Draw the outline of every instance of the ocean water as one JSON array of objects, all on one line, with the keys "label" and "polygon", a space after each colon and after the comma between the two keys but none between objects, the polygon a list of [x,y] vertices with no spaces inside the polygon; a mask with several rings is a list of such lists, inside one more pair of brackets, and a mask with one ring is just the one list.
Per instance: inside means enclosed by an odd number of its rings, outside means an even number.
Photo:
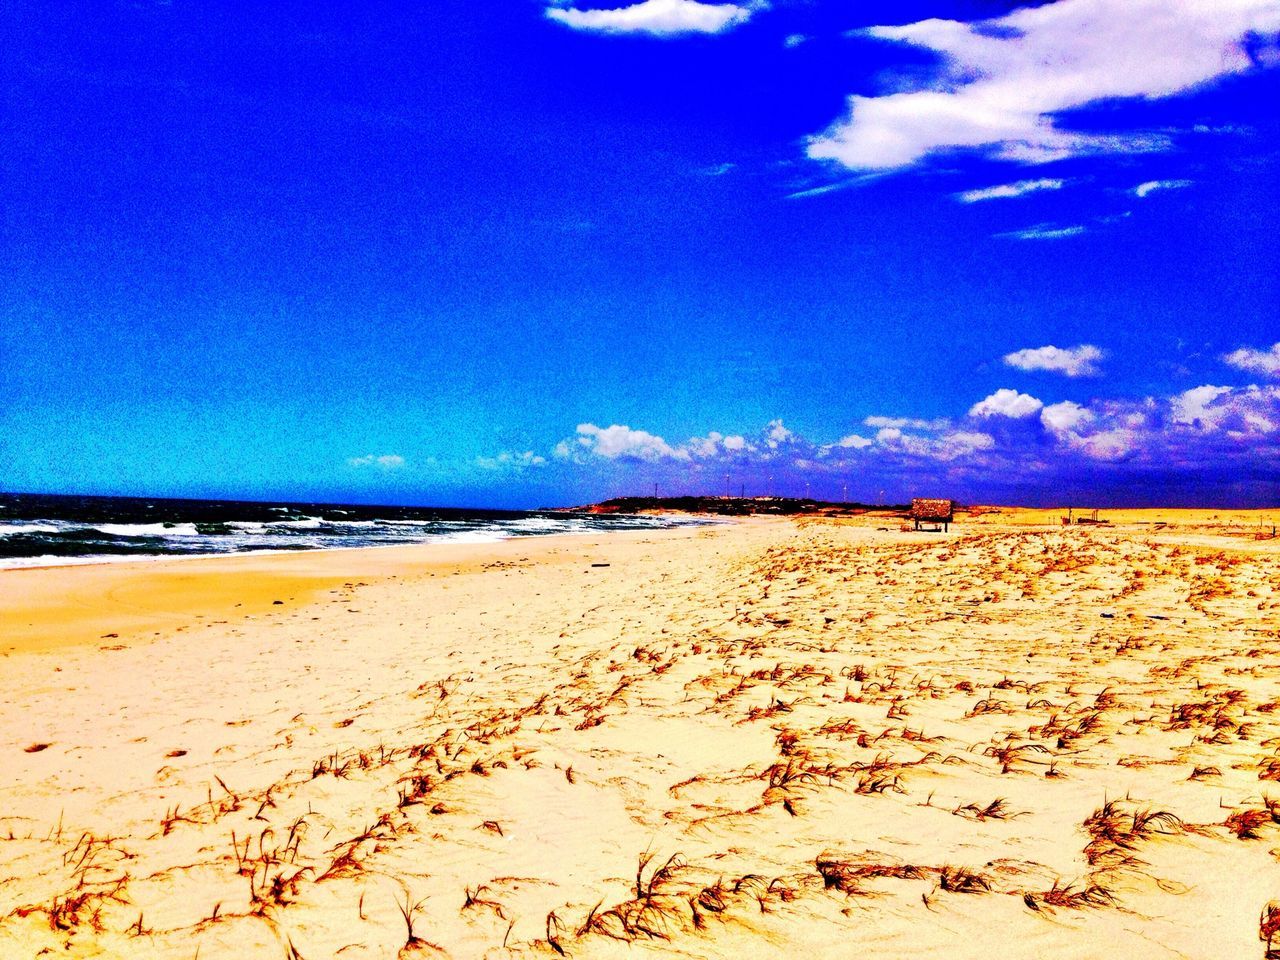
[{"label": "ocean water", "polygon": [[514,537],[662,528],[708,522],[694,518],[624,514],[603,514],[299,503],[0,494],[0,568],[147,559],[160,557],[217,555],[264,551],[288,551],[428,543],[472,543],[493,542]]}]

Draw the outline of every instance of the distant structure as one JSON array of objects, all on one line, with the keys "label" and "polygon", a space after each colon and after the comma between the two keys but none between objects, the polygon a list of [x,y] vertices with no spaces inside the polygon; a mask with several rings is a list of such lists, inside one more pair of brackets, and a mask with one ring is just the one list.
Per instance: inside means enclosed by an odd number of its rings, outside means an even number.
[{"label": "distant structure", "polygon": [[1097,509],[1092,510],[1091,516],[1074,516],[1073,508],[1069,508],[1068,515],[1061,517],[1061,521],[1062,525],[1071,525],[1073,522],[1078,525],[1108,525],[1111,521],[1104,519],[1099,519]]},{"label": "distant structure", "polygon": [[936,529],[939,524],[944,532],[948,530],[954,515],[954,502],[949,499],[913,498],[911,505],[910,515],[914,523],[914,529],[920,530],[922,524],[931,524]]}]

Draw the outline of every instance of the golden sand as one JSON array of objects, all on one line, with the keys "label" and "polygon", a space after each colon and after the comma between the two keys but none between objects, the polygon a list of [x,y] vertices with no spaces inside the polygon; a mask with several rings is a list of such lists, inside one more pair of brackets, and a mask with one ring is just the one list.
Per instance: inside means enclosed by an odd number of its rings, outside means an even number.
[{"label": "golden sand", "polygon": [[1007,511],[959,520],[947,535],[905,532],[888,519],[752,521],[695,530],[522,540],[481,547],[426,547],[0,572],[0,957],[315,958],[459,957],[864,957],[1261,958],[1260,914],[1280,888],[1280,638],[1280,540],[1266,538],[1280,513],[1110,512],[1111,526],[1060,527],[1057,511]]}]

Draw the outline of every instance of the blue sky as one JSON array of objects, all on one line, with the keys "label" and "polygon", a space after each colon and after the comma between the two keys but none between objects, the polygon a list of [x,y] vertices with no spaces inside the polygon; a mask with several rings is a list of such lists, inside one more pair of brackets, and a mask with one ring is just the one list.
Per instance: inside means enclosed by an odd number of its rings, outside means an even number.
[{"label": "blue sky", "polygon": [[772,1],[739,5],[678,0],[472,3],[270,4],[267,8],[178,1],[11,7],[0,91],[0,489],[519,506],[581,502],[621,493],[738,490],[889,500],[929,493],[1000,502],[1273,504],[1280,500],[1280,267],[1274,226],[1280,202],[1280,0],[1057,0],[1053,3]]}]

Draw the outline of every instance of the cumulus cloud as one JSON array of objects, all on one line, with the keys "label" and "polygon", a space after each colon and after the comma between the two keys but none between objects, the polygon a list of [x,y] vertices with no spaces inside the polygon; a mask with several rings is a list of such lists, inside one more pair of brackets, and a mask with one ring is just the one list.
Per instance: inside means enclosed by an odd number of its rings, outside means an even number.
[{"label": "cumulus cloud", "polygon": [[783,425],[782,419],[775,419],[768,424],[765,431],[766,442],[770,448],[776,448],[795,439],[795,434]]},{"label": "cumulus cloud", "polygon": [[1241,348],[1222,356],[1223,361],[1229,365],[1245,371],[1271,377],[1280,377],[1280,341],[1268,349]]},{"label": "cumulus cloud", "polygon": [[980,431],[953,431],[937,437],[927,437],[909,433],[895,427],[885,427],[877,432],[875,440],[877,453],[948,462],[963,458],[978,452],[993,449],[996,445],[995,437]]},{"label": "cumulus cloud", "polygon": [[[1280,387],[1232,387],[1203,385],[1163,399],[1097,401],[1088,408],[1055,410],[1053,433],[1060,448],[1099,462],[1133,462],[1161,468],[1231,469],[1230,464],[1255,460],[1262,465],[1280,453]],[[1052,408],[1045,408],[1042,421]]]},{"label": "cumulus cloud", "polygon": [[876,26],[862,32],[867,36],[935,51],[943,61],[934,81],[906,91],[849,98],[847,115],[808,143],[808,155],[860,170],[900,169],[932,155],[962,149],[978,150],[1008,162],[1035,163],[1094,153],[1158,150],[1169,145],[1165,135],[1131,131],[1103,134],[1068,129],[1059,122],[1062,113],[1108,99],[1153,99],[1175,95],[1215,79],[1248,69],[1253,63],[1246,46],[1253,35],[1280,30],[1280,7],[1272,0],[1058,0],[1052,3],[1019,8],[1000,18],[972,23],[932,19],[900,26]]},{"label": "cumulus cloud", "polygon": [[1161,190],[1178,189],[1190,186],[1193,181],[1185,179],[1169,179],[1149,181],[1142,183],[1133,188],[1131,192],[1140,199],[1147,197],[1150,193]]},{"label": "cumulus cloud", "polygon": [[1012,389],[1002,388],[972,406],[968,414],[975,418],[1000,417],[1019,419],[1030,417],[1041,411],[1043,404],[1039,399]]},{"label": "cumulus cloud", "polygon": [[1174,422],[1190,426],[1203,433],[1222,431],[1231,436],[1242,437],[1268,435],[1280,428],[1280,410],[1276,409],[1280,394],[1280,387],[1260,387],[1256,385],[1240,388],[1206,385],[1185,391],[1172,399],[1171,404]]},{"label": "cumulus cloud", "polygon": [[701,3],[696,0],[644,0],[639,3],[612,9],[579,10],[573,7],[548,6],[545,13],[548,18],[576,30],[613,34],[645,34],[661,37],[695,34],[718,34],[746,22],[761,5],[755,3],[746,5]]},{"label": "cumulus cloud", "polygon": [[1074,430],[1094,419],[1094,415],[1086,408],[1072,401],[1064,401],[1059,403],[1045,406],[1041,411],[1040,416],[1041,422],[1045,428],[1055,433],[1063,433]]},{"label": "cumulus cloud", "polygon": [[[645,430],[633,430],[628,426],[617,424],[610,426],[597,426],[593,424],[578,424],[577,429],[577,447],[608,460],[687,460],[689,453],[677,449],[660,437]],[[563,442],[556,452],[560,453],[567,442]]]},{"label": "cumulus cloud", "polygon": [[1114,462],[1126,460],[1136,453],[1140,447],[1142,434],[1133,428],[1119,427],[1085,436],[1076,436],[1072,438],[1074,447],[1091,459],[1106,462]]},{"label": "cumulus cloud", "polygon": [[[1159,500],[1172,484],[1211,500],[1226,490],[1241,490],[1256,501],[1274,502],[1280,482],[1280,384],[1242,387],[1206,385],[1169,396],[1061,401],[1048,404],[1012,389],[999,390],[947,421],[887,416],[869,417],[875,433],[850,433],[833,442],[817,442],[774,421],[748,436],[715,432],[672,445],[655,434],[627,427],[602,428],[587,424],[562,444],[560,469],[599,470],[620,482],[640,465],[644,484],[656,480],[692,493],[719,490],[725,472],[752,489],[793,490],[810,480],[831,496],[838,484],[858,482],[864,491],[888,487],[906,494],[941,484],[955,492],[1004,490],[1003,496],[1021,498],[1036,490],[1060,496],[1062,489],[1101,489],[1100,482],[1137,499]],[[1142,493],[1142,477],[1156,478],[1149,495]]]},{"label": "cumulus cloud", "polygon": [[1174,422],[1204,429],[1215,429],[1219,411],[1211,411],[1214,401],[1221,396],[1232,392],[1230,387],[1206,385],[1190,389],[1172,399],[1171,408]]},{"label": "cumulus cloud", "polygon": [[706,436],[689,440],[683,447],[693,456],[705,459],[725,455],[730,455],[753,450],[755,446],[740,435],[732,435],[726,436],[716,431],[712,431]]},{"label": "cumulus cloud", "polygon": [[762,462],[789,457],[809,449],[808,442],[797,436],[778,418],[767,424],[757,436],[749,437],[712,431],[704,436],[692,438],[682,443],[669,443],[662,437],[647,431],[616,424],[606,428],[587,423],[577,426],[576,436],[561,441],[552,451],[557,459],[583,463],[595,458],[607,461],[641,461],[651,463],[665,462],[687,464],[696,469],[705,462],[715,460],[738,463],[748,460]]},{"label": "cumulus cloud", "polygon": [[1044,406],[1036,398],[1004,389],[977,403],[969,412],[970,421],[940,438],[946,445],[930,444],[899,429],[885,427],[876,438],[876,446],[866,453],[898,451],[945,461],[948,451],[964,450],[972,467],[1004,471],[1024,479],[1058,468],[1068,477],[1079,462],[1111,466],[1126,464],[1152,470],[1241,471],[1232,464],[1254,464],[1254,475],[1265,463],[1280,478],[1274,466],[1280,459],[1280,385],[1236,387],[1204,385],[1171,396],[1091,400],[1087,405],[1068,400]]},{"label": "cumulus cloud", "polygon": [[347,461],[348,466],[355,468],[370,467],[385,471],[389,471],[405,467],[406,461],[402,456],[394,454],[368,454],[350,458]]},{"label": "cumulus cloud", "polygon": [[1060,373],[1070,377],[1095,376],[1101,372],[1096,364],[1106,356],[1101,348],[1087,343],[1072,347],[1060,348],[1052,345],[1023,349],[1004,355],[1003,360],[1006,365],[1025,371],[1047,371]]},{"label": "cumulus cloud", "polygon": [[611,460],[635,460],[652,462],[666,459],[689,460],[689,451],[671,446],[661,437],[643,430],[633,429],[628,426],[615,424],[604,428],[588,422],[577,426],[575,439],[563,441],[556,447],[555,454],[561,458],[570,458],[576,453],[588,453]]},{"label": "cumulus cloud", "polygon": [[958,193],[954,196],[963,203],[974,203],[994,199],[1013,198],[1040,191],[1061,189],[1066,182],[1060,179],[1042,178],[1043,179],[1026,180]]}]

